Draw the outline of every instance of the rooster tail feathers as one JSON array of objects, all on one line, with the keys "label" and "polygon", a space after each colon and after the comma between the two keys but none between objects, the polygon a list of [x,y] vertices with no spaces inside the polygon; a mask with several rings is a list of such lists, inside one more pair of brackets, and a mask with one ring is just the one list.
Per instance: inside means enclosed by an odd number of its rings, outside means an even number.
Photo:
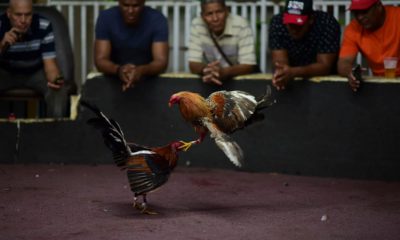
[{"label": "rooster tail feathers", "polygon": [[130,156],[131,151],[124,137],[124,135],[119,125],[116,121],[112,119],[108,119],[99,109],[96,105],[89,103],[85,101],[81,101],[82,106],[84,106],[93,111],[98,117],[89,119],[86,123],[101,131],[104,141],[105,145],[110,149],[113,154],[114,161],[118,167],[124,167],[126,163],[126,159]]},{"label": "rooster tail feathers", "polygon": [[270,85],[267,85],[264,95],[260,96],[256,99],[257,101],[257,105],[256,110],[261,110],[270,106],[277,102],[276,101],[272,96],[272,92],[271,87]]},{"label": "rooster tail feathers", "polygon": [[[80,104],[85,107],[89,109],[95,113],[98,117],[99,119],[103,120],[105,125],[113,125],[112,122],[116,122],[115,121],[111,119],[111,121],[106,117],[94,103],[90,103],[90,102],[84,100],[80,100]],[[91,119],[86,123],[91,124],[92,124]],[[120,128],[118,124],[116,124],[118,129],[120,130]],[[95,127],[97,127],[97,125],[92,125]],[[99,127],[101,127],[100,125]]]},{"label": "rooster tail feathers", "polygon": [[270,85],[267,85],[264,95],[260,96],[257,98],[256,99],[257,103],[254,114],[245,122],[245,126],[247,126],[260,121],[264,120],[265,117],[263,113],[259,111],[270,106],[277,102],[276,101],[272,96],[272,91]]},{"label": "rooster tail feathers", "polygon": [[81,99],[80,102],[81,105],[89,109],[95,113],[96,115],[100,116],[101,111],[99,109],[95,104],[85,100]]},{"label": "rooster tail feathers", "polygon": [[120,126],[115,120],[111,119],[109,120],[111,124],[114,128],[120,135],[123,140],[124,140],[125,144],[126,144],[126,143],[125,139],[124,134]]},{"label": "rooster tail feathers", "polygon": [[127,159],[130,154],[130,150],[123,139],[122,140],[119,134],[115,134],[112,132],[105,132],[107,133],[103,133],[104,142],[106,146],[110,149],[113,154],[113,158],[116,165],[119,167],[125,168],[126,162]]}]

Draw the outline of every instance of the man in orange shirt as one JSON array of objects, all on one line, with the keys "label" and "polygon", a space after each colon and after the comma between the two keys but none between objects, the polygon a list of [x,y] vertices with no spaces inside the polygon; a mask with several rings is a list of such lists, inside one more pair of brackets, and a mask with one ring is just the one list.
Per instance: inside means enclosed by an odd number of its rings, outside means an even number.
[{"label": "man in orange shirt", "polygon": [[[368,62],[368,64],[375,76],[384,76],[384,68],[383,61],[385,57],[396,57],[400,58],[400,7],[388,6],[384,6],[380,0],[352,0],[350,8],[354,18],[346,28],[344,34],[338,62],[338,72],[340,75],[348,78],[350,86],[354,92],[360,87],[360,82],[356,79],[352,73],[352,68],[357,56],[358,52],[361,52]],[[400,76],[400,63],[398,62],[396,70],[396,76]]]}]

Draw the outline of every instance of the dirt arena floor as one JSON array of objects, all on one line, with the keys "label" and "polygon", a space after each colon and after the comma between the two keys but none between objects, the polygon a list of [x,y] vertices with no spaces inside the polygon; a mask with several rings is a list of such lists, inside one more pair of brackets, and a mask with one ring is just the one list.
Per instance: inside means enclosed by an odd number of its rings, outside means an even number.
[{"label": "dirt arena floor", "polygon": [[178,167],[166,185],[148,196],[152,208],[161,213],[155,216],[143,215],[131,207],[132,195],[127,186],[127,180],[123,172],[113,165],[90,166],[86,165],[0,165],[0,240],[27,239],[31,240],[64,239],[95,239],[99,240],[150,239],[176,240],[201,239],[294,239],[298,240],[325,239],[395,240],[400,239],[400,182],[385,182],[294,176],[266,173],[250,173],[231,170],[218,170]]}]

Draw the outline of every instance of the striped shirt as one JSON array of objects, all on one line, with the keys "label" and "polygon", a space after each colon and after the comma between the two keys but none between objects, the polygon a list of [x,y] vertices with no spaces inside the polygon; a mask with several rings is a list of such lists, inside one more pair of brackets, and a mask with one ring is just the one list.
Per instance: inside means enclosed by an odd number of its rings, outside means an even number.
[{"label": "striped shirt", "polygon": [[[21,40],[10,46],[7,51],[2,54],[1,57],[2,63],[9,61],[9,62],[13,62],[10,67],[10,70],[18,70],[18,62],[38,62],[34,68],[40,69],[42,66],[42,59],[52,59],[56,57],[54,33],[53,32],[52,26],[49,20],[37,14],[33,14],[31,26]],[[12,28],[9,19],[6,14],[0,15],[0,39],[3,39],[4,35]],[[8,66],[0,66],[6,68]],[[24,64],[20,65],[24,67]]]},{"label": "striped shirt", "polygon": [[[255,46],[253,33],[246,19],[235,15],[229,14],[226,20],[226,23],[224,31],[220,36],[214,36],[225,54],[234,65],[239,64],[243,64],[256,65]],[[206,63],[218,60],[220,61],[222,67],[230,66],[223,58],[214,44],[211,38],[206,24],[201,17],[197,17],[192,21],[189,45],[189,62],[201,62]]]}]

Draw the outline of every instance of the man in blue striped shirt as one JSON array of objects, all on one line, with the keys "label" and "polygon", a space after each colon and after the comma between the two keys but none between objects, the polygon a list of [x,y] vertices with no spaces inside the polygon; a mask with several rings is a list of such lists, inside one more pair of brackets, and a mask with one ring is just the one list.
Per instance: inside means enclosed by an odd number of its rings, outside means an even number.
[{"label": "man in blue striped shirt", "polygon": [[15,88],[30,88],[40,93],[45,97],[48,117],[64,117],[67,111],[68,96],[61,73],[56,61],[56,56],[54,35],[50,21],[43,17],[33,12],[32,0],[10,0],[6,13],[0,16],[0,92]]}]

